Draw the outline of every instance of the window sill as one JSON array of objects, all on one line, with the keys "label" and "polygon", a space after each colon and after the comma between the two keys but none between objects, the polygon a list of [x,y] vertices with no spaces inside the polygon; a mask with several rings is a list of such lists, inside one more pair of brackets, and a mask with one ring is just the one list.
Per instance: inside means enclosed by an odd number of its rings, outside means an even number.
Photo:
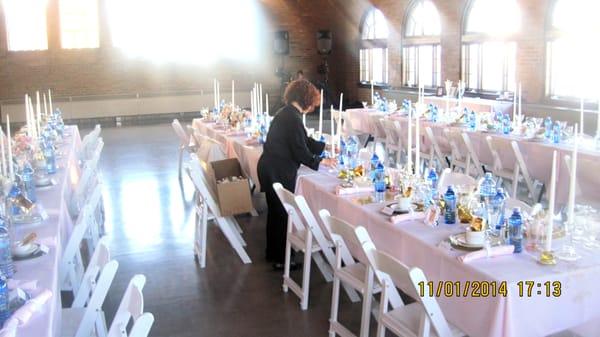
[{"label": "window sill", "polygon": [[[377,89],[388,89],[392,87],[389,84],[385,83],[373,83],[373,87]],[[358,83],[358,87],[361,88],[371,88],[371,82],[367,82],[361,81],[359,82]]]}]

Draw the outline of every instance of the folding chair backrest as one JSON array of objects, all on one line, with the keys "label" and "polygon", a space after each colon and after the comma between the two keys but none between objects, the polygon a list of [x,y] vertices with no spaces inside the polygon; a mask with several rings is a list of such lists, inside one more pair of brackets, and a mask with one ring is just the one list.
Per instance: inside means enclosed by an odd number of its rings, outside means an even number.
[{"label": "folding chair backrest", "polygon": [[[391,278],[395,286],[400,289],[406,294],[416,300],[421,306],[424,314],[428,319],[438,336],[443,337],[451,337],[452,333],[448,324],[435,298],[431,296],[419,297],[419,284],[427,284],[427,280],[422,270],[418,268],[409,268],[397,259],[386,253],[379,250],[372,250],[377,270],[386,274]],[[429,336],[428,331],[421,331],[419,336]]]},{"label": "folding chair backrest", "polygon": [[470,159],[473,163],[475,167],[478,176],[483,176],[484,174],[483,167],[478,155],[471,141],[470,136],[466,132],[462,132],[462,138],[464,146],[467,152],[469,153]]},{"label": "folding chair backrest", "polygon": [[107,238],[105,237],[99,241],[89,262],[82,280],[81,285],[74,298],[72,305],[73,308],[83,308],[89,299],[89,294],[93,292],[95,288],[97,276],[105,265],[110,261],[110,252],[108,246]]},{"label": "folding chair backrest", "polygon": [[125,334],[127,326],[131,318],[135,322],[142,316],[144,308],[144,300],[142,291],[146,282],[146,278],[144,275],[138,274],[131,279],[122,298],[116,313],[108,331],[108,337],[121,337]]},{"label": "folding chair backrest", "polygon": [[477,182],[474,178],[463,173],[453,172],[450,168],[446,168],[442,173],[439,180],[438,189],[439,193],[444,193],[447,189],[449,185],[460,186],[466,186],[475,187],[477,186]]},{"label": "folding chair backrest", "polygon": [[425,128],[425,134],[430,145],[433,149],[433,153],[435,157],[436,157],[442,166],[446,166],[446,159],[436,138],[431,127],[427,126]]},{"label": "folding chair backrest", "polygon": [[82,319],[80,322],[75,336],[89,336],[93,330],[99,313],[100,312],[105,299],[116,273],[119,265],[116,260],[112,260],[107,263],[104,266],[100,271],[93,290],[90,294]]},{"label": "folding chair backrest", "polygon": [[295,195],[286,189],[279,183],[274,183],[273,188],[278,196],[279,199],[288,214],[289,218],[288,218],[291,222],[295,231],[302,231],[306,229],[306,227],[301,217],[300,211],[295,199]]},{"label": "folding chair backrest", "polygon": [[526,203],[513,197],[510,197],[506,199],[505,204],[505,209],[508,211],[512,210],[513,208],[518,207],[520,208],[522,212],[529,214],[531,213],[532,207]]},{"label": "folding chair backrest", "polygon": [[186,133],[184,129],[178,120],[179,119],[174,119],[172,123],[172,127],[178,137],[180,141],[180,145],[186,147],[189,145],[190,139],[188,135]]},{"label": "folding chair backrest", "polygon": [[154,317],[151,313],[147,312],[139,317],[134,323],[132,327],[131,331],[128,337],[147,337],[152,326],[154,322]]},{"label": "folding chair backrest", "polygon": [[96,144],[101,132],[101,127],[98,123],[93,130],[85,136],[82,140],[80,151],[79,159],[82,161],[89,159],[93,150],[96,146]]},{"label": "folding chair backrest", "polygon": [[370,122],[372,126],[372,130],[371,131],[376,139],[379,139],[383,137],[386,137],[385,131],[382,119],[381,120],[381,115],[377,114],[373,114],[369,116]]},{"label": "folding chair backrest", "polygon": [[465,148],[461,133],[458,131],[445,128],[444,133],[450,145],[452,153],[453,159],[461,160],[465,159],[467,153],[467,149]]},{"label": "folding chair backrest", "polygon": [[399,122],[388,119],[383,118],[381,121],[386,137],[386,145],[392,145],[401,146],[402,142],[400,138],[400,133],[401,127]]},{"label": "folding chair backrest", "polygon": [[227,156],[223,144],[212,138],[204,136],[200,137],[200,145],[197,150],[197,154],[198,158],[204,162],[208,163],[208,162],[227,159]]},{"label": "folding chair backrest", "polygon": [[334,242],[337,240],[341,239],[353,257],[360,262],[368,266],[368,260],[363,251],[361,246],[362,244],[357,236],[356,237],[355,230],[356,226],[354,226],[334,216],[329,215],[323,218],[333,235]]},{"label": "folding chair backrest", "polygon": [[196,155],[192,153],[190,163],[190,177],[197,191],[201,194],[209,209],[212,214],[217,217],[220,217],[220,209],[217,203],[218,198],[215,191],[213,190],[212,186],[208,181],[201,163]]}]

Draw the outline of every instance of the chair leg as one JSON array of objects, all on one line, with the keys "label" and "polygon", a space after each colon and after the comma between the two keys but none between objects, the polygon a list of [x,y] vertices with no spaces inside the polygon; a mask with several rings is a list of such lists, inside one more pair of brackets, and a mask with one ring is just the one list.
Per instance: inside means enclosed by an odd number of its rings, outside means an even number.
[{"label": "chair leg", "polygon": [[[305,248],[303,266],[302,289],[301,310],[307,310],[309,298],[310,281],[311,263],[311,259],[312,255],[310,252],[310,246]],[[313,244],[309,242],[312,245]]]},{"label": "chair leg", "polygon": [[104,312],[102,312],[102,311],[98,313],[98,316],[95,323],[97,335],[97,337],[106,337],[107,335],[107,327]]},{"label": "chair leg", "polygon": [[316,252],[312,254],[312,258],[314,259],[315,263],[321,272],[323,276],[327,282],[331,282],[333,279],[332,271],[330,267],[325,261],[322,256],[320,252]]},{"label": "chair leg", "polygon": [[291,242],[286,238],[285,256],[284,269],[284,273],[283,277],[284,279],[283,286],[283,290],[284,292],[288,292],[287,279],[288,281],[290,273],[291,255],[291,250],[292,250],[291,246]]},{"label": "chair leg", "polygon": [[330,322],[329,337],[335,337],[335,331],[333,330],[333,326],[337,321],[338,317],[339,301],[340,279],[334,275],[331,306]]},{"label": "chair leg", "polygon": [[178,167],[178,178],[181,182],[182,178],[182,165],[184,148],[182,147],[181,146],[179,150]]},{"label": "chair leg", "polygon": [[234,232],[235,232],[227,222],[225,218],[217,217],[215,220],[218,225],[225,236],[238,255],[245,264],[252,262],[242,245],[239,241]]},{"label": "chair leg", "polygon": [[362,315],[361,320],[360,337],[368,337],[369,334],[370,320],[372,301],[373,276],[374,274],[370,273],[367,279],[366,290],[363,296]]}]

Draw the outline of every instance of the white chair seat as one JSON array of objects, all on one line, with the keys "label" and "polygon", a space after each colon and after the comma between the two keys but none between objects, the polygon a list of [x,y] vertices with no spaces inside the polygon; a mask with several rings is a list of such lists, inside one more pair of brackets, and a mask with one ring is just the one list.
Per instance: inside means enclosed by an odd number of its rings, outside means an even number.
[{"label": "white chair seat", "polygon": [[[344,282],[348,283],[355,289],[364,291],[365,280],[366,270],[366,266],[361,263],[355,263],[355,264],[341,268],[338,273],[338,277]],[[374,283],[373,288],[373,293],[380,293],[381,289],[380,285]]]},{"label": "white chair seat", "polygon": [[[396,334],[402,336],[418,336],[419,334],[420,322],[421,316],[424,312],[421,305],[416,302],[397,308],[387,313],[380,318],[388,327],[391,330]],[[453,336],[465,336],[465,334],[453,325],[448,323]],[[431,331],[431,337],[437,337],[438,335],[435,331]],[[395,329],[390,328],[395,326]]]},{"label": "white chair seat", "polygon": [[[61,337],[71,337],[75,336],[79,327],[80,323],[83,319],[84,313],[85,315],[86,308],[76,307],[78,308],[63,308],[61,314]],[[99,314],[104,316],[104,312],[100,310]]]},{"label": "white chair seat", "polygon": [[[304,252],[305,251],[306,243],[306,230],[301,230],[303,231],[295,231],[291,233],[289,239],[295,249],[300,250]],[[318,242],[317,243],[316,240],[312,242],[312,246],[311,253],[321,251],[321,249]]]}]

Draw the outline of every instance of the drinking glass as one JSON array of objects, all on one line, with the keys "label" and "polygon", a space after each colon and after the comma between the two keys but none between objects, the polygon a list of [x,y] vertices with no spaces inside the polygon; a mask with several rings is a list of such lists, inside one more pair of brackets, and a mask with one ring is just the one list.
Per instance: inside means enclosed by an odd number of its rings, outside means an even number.
[{"label": "drinking glass", "polygon": [[600,248],[600,242],[598,239],[600,232],[600,218],[598,218],[597,213],[594,209],[591,213],[592,215],[586,221],[585,229],[586,233],[587,240],[583,243],[586,248],[596,249]]}]

